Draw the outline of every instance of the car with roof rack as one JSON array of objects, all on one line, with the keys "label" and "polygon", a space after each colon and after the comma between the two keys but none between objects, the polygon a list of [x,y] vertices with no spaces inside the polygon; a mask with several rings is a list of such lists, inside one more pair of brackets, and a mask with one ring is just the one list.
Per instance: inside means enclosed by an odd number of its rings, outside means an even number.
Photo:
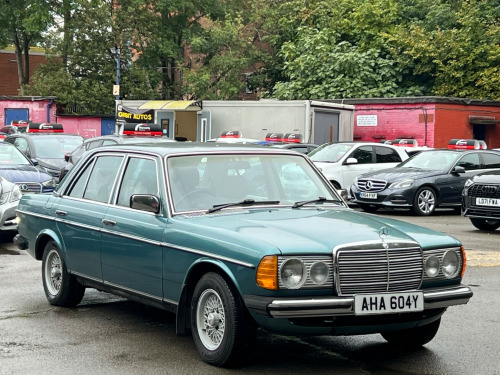
[{"label": "car with roof rack", "polygon": [[64,133],[62,124],[40,123],[29,123],[26,133],[16,133],[6,136],[4,142],[13,144],[29,159],[36,162],[40,168],[52,176],[57,183],[59,180],[59,174],[65,163],[64,158],[66,154],[71,152],[83,142],[84,138],[81,135]]},{"label": "car with roof rack", "polygon": [[[53,194],[23,197],[18,205],[19,233],[13,241],[41,263],[43,289],[49,303],[56,306],[76,306],[83,300],[86,288],[93,288],[118,295],[177,314],[175,328],[178,335],[192,335],[200,357],[209,364],[223,366],[240,365],[252,348],[258,327],[288,335],[345,335],[378,333],[398,349],[419,347],[434,339],[447,307],[468,303],[473,291],[461,282],[466,266],[464,248],[458,240],[447,235],[400,221],[382,218],[350,209],[306,155],[290,150],[236,144],[178,143],[120,144],[89,150],[60,183]],[[263,173],[258,188],[248,182],[254,168]],[[303,199],[303,192],[292,182],[297,179],[307,182],[309,199]]]},{"label": "car with roof rack", "polygon": [[397,147],[390,145],[371,142],[340,142],[336,143],[328,143],[324,144],[310,152],[308,155],[315,164],[332,184],[337,190],[344,190],[350,195],[349,189],[355,178],[361,174],[386,168],[394,167],[410,157],[403,148]]},{"label": "car with roof rack", "polygon": [[160,124],[147,123],[149,124],[123,123],[123,133],[99,136],[86,139],[82,144],[69,153],[64,156],[65,164],[60,170],[59,179],[60,181],[68,172],[80,159],[85,152],[95,148],[111,145],[121,144],[144,143],[169,142],[174,142],[176,141],[163,136]]}]

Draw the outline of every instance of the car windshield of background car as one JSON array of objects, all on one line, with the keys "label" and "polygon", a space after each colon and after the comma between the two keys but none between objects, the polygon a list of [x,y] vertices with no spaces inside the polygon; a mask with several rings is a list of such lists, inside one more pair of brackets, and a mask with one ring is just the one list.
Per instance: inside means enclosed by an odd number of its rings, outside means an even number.
[{"label": "car windshield of background car", "polygon": [[23,154],[14,146],[7,143],[5,143],[0,146],[0,165],[29,165],[31,164]]},{"label": "car windshield of background car", "polygon": [[352,144],[346,144],[339,143],[335,144],[326,144],[319,147],[314,150],[307,155],[311,158],[310,159],[316,162],[325,162],[334,163],[339,161],[353,146]]},{"label": "car windshield of background car", "polygon": [[298,201],[310,200],[324,197],[329,200],[339,201],[322,179],[306,160],[302,156],[284,155],[231,155],[220,155],[169,157],[168,162],[168,173],[174,205],[176,212],[186,211],[205,210],[217,205],[253,200],[257,202],[278,201],[282,204],[290,205]]},{"label": "car windshield of background car", "polygon": [[71,152],[83,142],[83,138],[77,137],[54,137],[42,136],[40,137],[33,137],[33,142],[35,150],[36,157],[43,159],[63,159],[66,154]]},{"label": "car windshield of background car", "polygon": [[398,165],[398,167],[411,168],[423,169],[428,170],[445,170],[451,168],[452,166],[457,160],[463,154],[459,152],[447,151],[427,151],[418,154],[414,156],[406,161]]}]

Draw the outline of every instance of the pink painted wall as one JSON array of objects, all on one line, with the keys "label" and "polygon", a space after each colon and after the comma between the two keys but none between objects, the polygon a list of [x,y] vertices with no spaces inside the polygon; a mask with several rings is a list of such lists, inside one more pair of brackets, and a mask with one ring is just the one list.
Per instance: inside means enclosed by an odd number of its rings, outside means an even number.
[{"label": "pink painted wall", "polygon": [[[354,135],[356,141],[378,142],[383,139],[388,140],[392,140],[406,136],[411,136],[417,140],[418,146],[425,146],[434,147],[435,111],[435,104],[431,103],[419,104],[420,103],[410,104],[407,103],[395,104],[381,103],[383,104],[355,104]],[[357,120],[360,115],[369,115],[376,116],[376,126],[373,126],[373,119],[367,122],[372,126],[361,126],[362,119]],[[386,138],[378,138],[384,136]]]},{"label": "pink painted wall", "polygon": [[62,124],[64,129],[65,133],[79,134],[85,138],[95,137],[101,135],[101,117],[82,117],[62,116],[58,116],[56,122]]},{"label": "pink painted wall", "polygon": [[[47,122],[47,105],[52,101],[48,99],[37,100],[36,97],[27,99],[6,99],[4,100],[0,99],[0,126],[9,125],[5,123],[5,115],[6,109],[28,109],[29,115],[29,121],[38,123],[42,123]],[[56,118],[56,107],[55,102],[51,102],[49,110],[49,122],[55,122]]]}]

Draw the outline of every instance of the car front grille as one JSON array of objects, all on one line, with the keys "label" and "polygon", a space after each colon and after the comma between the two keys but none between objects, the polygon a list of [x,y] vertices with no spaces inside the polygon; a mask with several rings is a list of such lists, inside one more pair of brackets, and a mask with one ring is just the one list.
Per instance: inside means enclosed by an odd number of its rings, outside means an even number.
[{"label": "car front grille", "polygon": [[19,182],[15,184],[17,184],[22,192],[25,193],[41,193],[42,189],[42,185],[40,183],[26,182]]},{"label": "car front grille", "polygon": [[467,193],[469,197],[480,198],[500,198],[500,185],[486,184],[475,184],[469,188]]},{"label": "car front grille", "polygon": [[423,275],[423,255],[420,247],[413,243],[386,243],[387,249],[383,248],[382,243],[369,245],[357,249],[353,246],[351,248],[337,249],[336,256],[336,286],[338,295],[346,296],[362,293],[397,292],[418,289],[422,283]]},{"label": "car front grille", "polygon": [[357,186],[360,191],[378,192],[383,190],[387,187],[387,182],[382,180],[360,179],[359,179],[357,183]]}]

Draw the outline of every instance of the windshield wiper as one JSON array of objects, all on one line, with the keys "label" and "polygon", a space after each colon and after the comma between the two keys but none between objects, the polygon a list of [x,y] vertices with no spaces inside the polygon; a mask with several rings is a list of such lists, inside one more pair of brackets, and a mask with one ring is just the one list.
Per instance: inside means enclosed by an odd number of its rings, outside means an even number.
[{"label": "windshield wiper", "polygon": [[269,205],[278,204],[281,202],[279,201],[256,201],[253,199],[245,199],[245,200],[238,202],[223,204],[214,205],[213,207],[207,210],[207,213],[210,213],[230,207],[239,206],[262,205]]},{"label": "windshield wiper", "polygon": [[321,203],[325,202],[332,203],[343,203],[339,200],[334,200],[328,199],[324,197],[318,197],[318,198],[313,200],[301,201],[295,202],[292,206],[292,208],[298,208],[310,203]]}]

